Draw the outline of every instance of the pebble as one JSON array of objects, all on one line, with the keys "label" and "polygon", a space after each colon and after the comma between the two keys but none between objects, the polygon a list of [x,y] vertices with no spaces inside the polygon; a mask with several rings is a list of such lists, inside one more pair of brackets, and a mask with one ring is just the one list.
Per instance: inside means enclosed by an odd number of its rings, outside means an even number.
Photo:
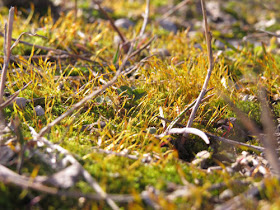
[{"label": "pebble", "polygon": [[130,20],[126,18],[120,18],[122,19],[118,19],[115,21],[115,25],[118,27],[126,29],[130,29],[129,28],[134,26],[135,24]]},{"label": "pebble", "polygon": [[151,52],[152,54],[163,57],[166,57],[171,55],[167,49],[163,48],[158,48],[160,49],[152,49]]},{"label": "pebble", "polygon": [[25,108],[26,104],[30,101],[28,99],[21,97],[16,97],[15,101],[17,106],[22,109],[23,108]]},{"label": "pebble", "polygon": [[44,109],[39,105],[38,104],[35,108],[35,111],[37,116],[41,116],[45,114]]},{"label": "pebble", "polygon": [[173,32],[175,34],[177,33],[177,29],[178,30],[176,25],[172,22],[168,20],[162,20],[160,21],[159,22],[160,26],[164,29],[168,31]]},{"label": "pebble", "polygon": [[231,191],[233,190],[227,189],[223,191],[219,196],[220,199],[223,200],[227,200],[234,196],[233,192]]}]

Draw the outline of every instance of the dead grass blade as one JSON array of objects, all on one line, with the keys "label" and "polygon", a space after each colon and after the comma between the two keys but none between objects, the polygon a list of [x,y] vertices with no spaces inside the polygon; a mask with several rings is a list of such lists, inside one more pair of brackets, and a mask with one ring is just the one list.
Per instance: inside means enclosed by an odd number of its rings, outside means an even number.
[{"label": "dead grass blade", "polygon": [[[187,107],[174,119],[167,128],[168,131],[170,129],[173,128],[173,126],[179,122],[187,111],[192,110],[194,106],[196,103],[197,99],[195,100],[194,100],[191,104],[187,105]],[[215,94],[212,94],[202,99],[201,102],[205,101],[212,97]],[[205,92],[211,91],[209,90]]]},{"label": "dead grass blade", "polygon": [[34,36],[44,38],[46,39],[46,37],[39,35],[35,33],[34,33],[25,32],[21,33],[17,39],[15,41],[11,47],[11,50],[18,44],[20,40],[23,36],[23,35]]}]

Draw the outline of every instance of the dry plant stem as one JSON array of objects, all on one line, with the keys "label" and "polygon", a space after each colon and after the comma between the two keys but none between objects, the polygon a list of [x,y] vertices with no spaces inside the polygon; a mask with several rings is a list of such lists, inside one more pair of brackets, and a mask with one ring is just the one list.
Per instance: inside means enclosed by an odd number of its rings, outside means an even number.
[{"label": "dry plant stem", "polygon": [[[71,57],[78,59],[84,60],[90,62],[95,63],[97,62],[90,59],[80,55],[73,54],[63,50],[59,50],[54,48],[42,46],[33,44],[28,42],[22,41],[19,40],[18,42],[25,45],[30,46],[34,46],[36,48],[48,51],[52,51],[58,54],[65,54]],[[4,36],[4,34],[0,32],[0,36]],[[16,41],[18,40],[13,38],[10,40]]]},{"label": "dry plant stem", "polygon": [[124,36],[120,31],[116,25],[115,25],[114,21],[108,14],[101,6],[100,3],[94,0],[92,1],[97,5],[99,9],[106,17],[109,21],[114,30],[117,32],[123,44],[124,43],[126,42],[126,38]]},{"label": "dry plant stem", "polygon": [[76,10],[78,10],[77,5],[77,0],[75,0],[74,6],[75,20],[77,19],[77,15],[78,11]]},{"label": "dry plant stem", "polygon": [[159,110],[159,112],[161,119],[162,117],[161,122],[164,129],[166,128],[166,121],[162,119],[164,119],[164,115],[162,107],[160,105]]},{"label": "dry plant stem", "polygon": [[192,1],[190,0],[185,0],[181,2],[177,5],[164,14],[160,19],[160,20],[164,20],[165,19],[171,15],[176,11],[182,7],[186,4],[190,3]]},{"label": "dry plant stem", "polygon": [[94,178],[90,175],[88,171],[86,171],[78,161],[65,149],[58,145],[55,145],[53,144],[45,138],[38,135],[35,130],[31,127],[28,128],[31,130],[32,135],[35,140],[43,142],[45,144],[51,148],[58,151],[62,154],[66,156],[67,156],[67,160],[73,165],[76,165],[80,170],[84,178],[89,184],[102,198],[106,200],[107,204],[113,209],[119,209],[118,207],[112,199],[108,198],[107,193],[103,191],[103,190]]},{"label": "dry plant stem", "polygon": [[9,10],[8,25],[5,24],[5,28],[4,45],[4,63],[1,76],[0,93],[0,104],[2,104],[4,100],[3,97],[5,85],[6,80],[6,76],[10,60],[11,48],[11,40],[13,27],[14,13],[14,7],[13,7]]},{"label": "dry plant stem", "polygon": [[214,135],[209,133],[205,133],[206,135],[212,139],[228,144],[236,146],[245,147],[249,149],[255,150],[256,151],[263,152],[265,149],[266,148],[258,146],[246,144],[241,142],[236,141],[221,137],[217,136]]},{"label": "dry plant stem", "polygon": [[[240,119],[242,123],[253,135],[257,137],[264,146],[265,150],[264,151],[265,157],[268,161],[271,166],[274,170],[271,172],[273,173],[279,177],[280,173],[278,157],[277,159],[276,147],[272,143],[272,146],[270,140],[268,140],[266,139],[270,137],[265,137],[265,136],[261,134],[261,132],[252,120],[251,120],[242,112],[237,108],[235,106],[229,99],[224,96],[224,98],[230,105],[233,110],[236,114],[239,119]],[[267,114],[269,111],[262,110]],[[263,119],[263,113],[262,115],[262,121]],[[264,125],[265,127],[269,125]],[[260,100],[264,100],[266,99],[262,99]],[[274,133],[273,131],[273,133],[272,136]]]},{"label": "dry plant stem", "polygon": [[90,94],[74,105],[68,111],[64,113],[53,121],[43,128],[41,130],[39,133],[39,137],[41,137],[48,132],[51,128],[52,127],[57,124],[63,119],[71,114],[76,110],[86,103],[88,101],[92,99],[92,98],[106,90],[106,89],[114,84],[118,78],[122,73],[123,67],[124,69],[125,64],[130,56],[133,46],[131,45],[129,52],[126,57],[122,63],[122,64],[116,73],[114,77],[110,81],[105,84],[100,88],[98,90],[94,91]]},{"label": "dry plant stem", "polygon": [[261,120],[264,127],[265,134],[267,134],[263,138],[263,144],[265,148],[265,154],[270,164],[274,170],[273,173],[275,173],[279,178],[280,176],[280,168],[279,161],[277,153],[275,149],[278,148],[278,144],[274,134],[276,129],[276,128],[273,122],[273,118],[271,113],[266,99],[265,92],[264,88],[260,90],[260,94],[259,99],[260,97],[262,111],[261,114]]},{"label": "dry plant stem", "polygon": [[[241,142],[239,142],[222,137],[216,136],[212,134],[208,133],[205,132],[206,135],[214,140],[219,141],[223,143],[224,143],[236,146],[245,147],[254,151],[258,151],[263,152],[265,149],[266,148],[258,146],[246,144]],[[158,118],[162,120],[170,123],[174,121],[172,121],[167,119],[161,116],[155,116]],[[176,123],[174,124],[180,127],[185,127],[185,125],[178,123]]]},{"label": "dry plant stem", "polygon": [[[0,182],[2,182],[5,184],[13,184],[24,189],[32,189],[41,192],[53,195],[63,196],[73,198],[78,198],[83,197],[91,200],[100,201],[104,200],[104,199],[101,195],[97,194],[84,194],[80,192],[76,191],[63,191],[56,189],[58,188],[51,187],[44,185],[39,182],[28,177],[22,176],[21,176],[17,174],[11,170],[0,164]],[[108,195],[109,198],[117,202],[124,203],[128,203],[134,201],[134,197],[130,195]]]},{"label": "dry plant stem", "polygon": [[14,42],[12,46],[11,47],[11,51],[20,41],[20,39],[24,36],[22,35],[34,36],[44,38],[46,39],[46,37],[39,35],[35,33],[24,32],[20,34],[18,38],[14,40],[15,39],[12,39]]},{"label": "dry plant stem", "polygon": [[[166,131],[167,131],[173,128],[173,126],[179,122],[187,111],[192,110],[197,100],[197,99],[195,100],[184,109],[170,124],[167,128]],[[202,99],[201,102],[203,102],[207,100],[213,96],[215,94],[212,94]],[[211,90],[207,90],[206,93],[209,91]]]},{"label": "dry plant stem", "polygon": [[32,81],[31,81],[24,86],[24,87],[17,91],[4,102],[1,104],[0,105],[0,109],[2,109],[9,105],[13,102],[14,102],[14,101],[21,91],[22,91],[28,87],[30,83],[31,85]]},{"label": "dry plant stem", "polygon": [[129,57],[129,59],[140,53],[140,52],[148,47],[157,37],[155,36],[153,37],[143,46],[137,50],[132,53]]},{"label": "dry plant stem", "polygon": [[[213,54],[211,44],[211,35],[209,27],[207,22],[207,18],[205,4],[204,0],[201,0],[202,10],[205,28],[205,34],[207,46],[208,55],[209,65],[207,72],[207,74],[201,91],[197,99],[192,111],[186,127],[191,127],[197,111],[201,102],[201,101],[204,96],[206,92],[209,81],[211,76],[212,70],[214,66]],[[183,138],[181,143],[184,144],[185,140],[185,138]]]},{"label": "dry plant stem", "polygon": [[146,7],[144,17],[142,28],[141,28],[139,36],[141,36],[139,37],[143,36],[148,22],[150,9],[150,0],[146,0]]},{"label": "dry plant stem", "polygon": [[273,33],[268,31],[262,30],[256,30],[264,33],[265,33],[265,34],[279,38],[280,38],[280,34]]}]

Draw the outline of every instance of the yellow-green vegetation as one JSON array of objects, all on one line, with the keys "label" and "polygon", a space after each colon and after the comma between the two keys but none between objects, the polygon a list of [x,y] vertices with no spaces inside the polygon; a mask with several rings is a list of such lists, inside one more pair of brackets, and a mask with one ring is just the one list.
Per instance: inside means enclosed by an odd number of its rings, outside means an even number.
[{"label": "yellow-green vegetation", "polygon": [[[209,151],[213,156],[208,165],[226,167],[241,152],[241,148],[236,149],[229,146],[219,147],[219,143],[210,139],[212,146],[206,145],[200,138],[190,135],[186,145],[186,153],[181,160],[175,146],[178,135],[157,139],[153,133],[160,134],[165,131],[159,116],[159,106],[163,109],[164,117],[173,121],[185,107],[196,99],[200,92],[207,72],[208,63],[207,50],[202,28],[193,36],[189,36],[189,29],[183,28],[175,34],[162,29],[156,21],[160,14],[156,12],[158,8],[167,5],[167,1],[151,1],[151,20],[146,29],[148,38],[136,43],[136,48],[147,42],[150,37],[157,36],[150,46],[129,61],[128,67],[136,64],[142,58],[151,55],[151,50],[163,48],[169,51],[170,56],[152,56],[140,67],[130,74],[121,76],[113,86],[88,102],[78,110],[53,127],[45,137],[69,151],[97,181],[108,194],[133,195],[134,201],[117,204],[124,209],[134,209],[153,208],[140,198],[142,192],[153,189],[155,194],[153,202],[162,209],[211,209],[216,204],[216,200],[225,189],[230,189],[235,196],[244,193],[252,183],[262,181],[256,176],[247,177],[238,173],[229,173],[226,169],[209,172],[190,163],[196,154],[203,150]],[[45,37],[31,36],[24,36],[23,40],[33,44],[67,51],[71,53],[85,56],[95,62],[89,62],[73,58],[60,58],[53,52],[19,44],[13,49],[12,54],[17,57],[11,61],[7,77],[6,92],[10,95],[32,80],[32,83],[18,95],[31,101],[23,109],[14,104],[5,108],[7,122],[19,115],[25,145],[32,140],[28,126],[33,127],[37,132],[87,95],[111,79],[125,57],[124,51],[119,51],[113,40],[117,34],[97,10],[88,10],[89,1],[84,1],[78,4],[81,10],[76,19],[73,10],[63,13],[57,21],[53,20],[50,13],[39,17],[34,10],[29,16],[26,12],[16,13],[13,34],[14,39],[24,32],[34,32]],[[192,126],[221,137],[225,131],[216,128],[219,120],[237,116],[223,99],[222,94],[230,98],[238,108],[244,112],[261,127],[260,117],[261,109],[257,98],[260,85],[265,87],[275,119],[280,118],[279,104],[280,90],[280,57],[277,50],[278,45],[274,37],[269,38],[269,44],[264,43],[260,46],[255,46],[249,43],[236,48],[225,41],[224,37],[239,37],[249,32],[239,27],[237,31],[224,36],[213,29],[213,44],[215,64],[208,87],[212,89],[206,95],[214,95],[201,104]],[[109,208],[105,201],[98,201],[75,199],[57,195],[42,194],[34,190],[20,189],[15,186],[6,185],[0,182],[0,207],[4,209],[15,209],[30,208],[31,200],[40,195],[40,201],[32,206],[36,209],[97,209]],[[115,19],[130,14],[132,20],[138,20],[132,30],[120,29],[128,40],[135,38],[142,26],[141,14],[146,10],[144,1],[108,1],[101,4],[111,8],[114,12],[110,15]],[[269,176],[264,180],[267,187],[260,193],[258,207],[279,208],[279,181]],[[22,168],[22,174],[29,176],[37,170],[39,175],[49,176],[54,172],[52,168],[39,160],[36,155],[29,156],[26,151]],[[244,17],[236,13],[236,4],[230,2],[224,10],[231,14],[239,15],[237,20],[243,24],[242,20],[252,24],[257,21],[244,11]],[[174,199],[166,199],[166,195],[171,192],[173,186],[188,186],[188,193]],[[79,181],[68,190],[78,190],[84,193],[95,193],[85,181]],[[101,153],[100,149],[117,153],[125,152],[138,158],[132,159],[111,154]],[[0,20],[2,27],[7,17],[7,9],[1,8]],[[46,114],[37,117],[35,110],[36,105],[42,105]],[[224,40],[225,49],[219,53],[215,40]],[[228,138],[245,142],[238,134],[229,133]],[[191,113],[187,112],[180,123],[185,126]],[[242,186],[231,184],[238,179],[249,183]],[[256,139],[248,134],[251,144],[260,145]],[[222,187],[210,191],[211,185],[223,183]],[[99,17],[91,24],[86,18],[90,16]],[[218,158],[224,156],[231,161],[225,162]],[[39,55],[50,55],[47,59],[43,57],[34,59]],[[148,155],[153,161],[142,161]],[[245,205],[254,206],[249,199]],[[252,100],[243,100],[244,97],[252,97]],[[194,10],[195,5],[191,4],[189,9]],[[16,168],[16,164],[8,166],[12,169]],[[197,21],[201,21],[201,16],[197,15]],[[88,130],[87,125],[94,125]],[[0,42],[2,50],[3,38]]]}]

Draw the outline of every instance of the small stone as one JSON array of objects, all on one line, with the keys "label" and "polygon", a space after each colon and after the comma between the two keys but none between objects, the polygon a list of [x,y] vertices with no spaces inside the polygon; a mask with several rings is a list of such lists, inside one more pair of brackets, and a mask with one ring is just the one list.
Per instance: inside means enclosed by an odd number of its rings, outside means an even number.
[{"label": "small stone", "polygon": [[35,111],[37,116],[41,116],[45,114],[44,109],[39,105],[38,104],[35,108]]},{"label": "small stone", "polygon": [[151,134],[155,134],[157,130],[155,127],[150,127],[149,129],[148,127],[148,132]]},{"label": "small stone", "polygon": [[171,55],[167,49],[163,48],[158,48],[160,49],[152,49],[151,52],[152,54],[163,57],[166,57]]},{"label": "small stone", "polygon": [[233,190],[227,189],[223,191],[219,196],[220,199],[223,200],[227,200],[233,197],[234,195],[232,191]]},{"label": "small stone", "polygon": [[126,18],[120,18],[122,19],[118,19],[115,21],[115,25],[118,27],[124,28],[125,29],[129,29],[129,28],[134,26],[135,24],[130,20]]},{"label": "small stone", "polygon": [[18,107],[22,109],[23,108],[25,108],[26,104],[30,101],[28,99],[21,97],[16,97],[15,102]]},{"label": "small stone", "polygon": [[168,31],[173,32],[175,34],[177,33],[177,29],[178,30],[176,25],[172,22],[168,20],[162,20],[160,21],[159,22],[160,26],[164,29]]},{"label": "small stone", "polygon": [[225,48],[225,44],[219,40],[216,40],[215,42],[215,46],[219,49],[224,49]]}]

